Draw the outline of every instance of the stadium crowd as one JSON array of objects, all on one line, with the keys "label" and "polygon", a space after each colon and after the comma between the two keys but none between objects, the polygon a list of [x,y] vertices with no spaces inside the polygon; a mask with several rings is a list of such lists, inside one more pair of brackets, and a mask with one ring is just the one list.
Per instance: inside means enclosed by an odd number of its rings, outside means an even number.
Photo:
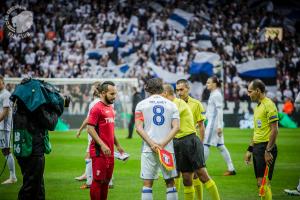
[{"label": "stadium crowd", "polygon": [[[155,2],[149,1],[98,1],[92,0],[76,1],[45,1],[29,0],[23,4],[34,13],[33,37],[23,40],[2,38],[0,50],[0,73],[6,77],[22,77],[26,76],[52,78],[85,78],[138,77],[141,87],[146,80],[156,75],[148,64],[152,59],[154,64],[165,70],[178,74],[188,74],[191,63],[198,51],[207,51],[219,54],[224,78],[224,96],[226,100],[242,100],[247,99],[247,82],[240,78],[236,69],[236,64],[259,58],[276,58],[277,68],[277,92],[272,97],[282,102],[287,96],[294,100],[300,88],[300,60],[299,35],[289,19],[276,10],[276,6],[270,1],[255,6],[249,1],[210,1],[204,2],[164,0]],[[194,14],[188,25],[181,33],[165,23],[176,7]],[[126,39],[126,45],[120,49],[115,46],[108,45],[107,41],[128,31],[132,16],[136,16],[137,22]],[[284,39],[266,40],[260,30],[266,27],[283,27]],[[121,74],[115,72],[114,66],[130,62],[132,66],[128,72]],[[5,1],[1,7],[0,18],[1,20],[8,9],[15,4],[11,1]],[[95,49],[100,49],[101,55],[92,57],[87,53]],[[204,36],[206,43],[201,43]],[[154,51],[155,59],[151,58]],[[76,94],[76,87],[72,93]],[[4,24],[3,19],[0,24]]]}]

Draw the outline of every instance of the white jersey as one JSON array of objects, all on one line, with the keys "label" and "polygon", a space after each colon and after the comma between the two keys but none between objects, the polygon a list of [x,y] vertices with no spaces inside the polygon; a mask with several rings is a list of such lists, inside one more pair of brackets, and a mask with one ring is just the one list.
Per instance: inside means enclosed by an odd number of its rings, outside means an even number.
[{"label": "white jersey", "polygon": [[206,110],[206,116],[208,121],[212,121],[214,125],[215,123],[217,127],[218,128],[222,128],[223,124],[223,97],[220,91],[221,90],[215,89],[217,90],[212,91],[209,98],[208,103]]},{"label": "white jersey", "polygon": [[89,105],[88,112],[88,117],[89,115],[91,110],[94,106],[94,105],[100,101],[101,101],[100,98],[98,98],[98,97],[94,99]]},{"label": "white jersey", "polygon": [[[172,128],[172,119],[179,119],[179,112],[175,104],[169,100],[159,95],[153,95],[145,99],[137,104],[135,112],[138,113],[142,113],[144,121],[144,129],[150,138],[157,143],[160,143],[170,132]],[[144,140],[143,142],[142,152],[152,152],[152,151],[148,144]],[[165,149],[170,152],[174,154],[173,141],[166,145]]]},{"label": "white jersey", "polygon": [[8,116],[3,119],[0,123],[0,130],[4,130],[9,131],[11,130],[12,120],[12,111],[9,97],[11,96],[10,92],[5,89],[4,88],[1,92],[0,90],[0,113],[4,112],[3,111],[3,108],[9,108],[9,112]]},{"label": "white jersey", "polygon": [[203,143],[209,145],[217,146],[218,145],[224,144],[224,140],[223,133],[220,138],[217,133],[217,129],[219,128],[223,128],[223,97],[220,91],[221,90],[215,89],[217,90],[212,91],[209,98],[207,107],[206,111],[206,115],[208,122],[205,130],[204,141]]}]

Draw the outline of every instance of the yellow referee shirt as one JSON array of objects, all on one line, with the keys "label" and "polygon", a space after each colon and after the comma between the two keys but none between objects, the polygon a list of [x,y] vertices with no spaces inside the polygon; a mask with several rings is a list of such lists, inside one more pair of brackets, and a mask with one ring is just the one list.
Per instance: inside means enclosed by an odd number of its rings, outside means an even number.
[{"label": "yellow referee shirt", "polygon": [[258,143],[267,142],[269,141],[269,137],[271,132],[271,128],[270,125],[271,123],[279,120],[278,116],[278,112],[276,107],[272,100],[266,97],[255,107],[254,112],[254,131],[253,140],[254,144]]},{"label": "yellow referee shirt", "polygon": [[187,104],[188,104],[192,112],[194,121],[194,124],[196,127],[197,123],[197,122],[202,121],[206,119],[205,115],[205,111],[203,106],[200,101],[197,100],[189,96],[188,97]]},{"label": "yellow referee shirt", "polygon": [[181,138],[185,136],[189,135],[193,133],[196,133],[196,129],[194,125],[193,117],[192,112],[188,105],[185,101],[181,99],[175,98],[173,101],[176,105],[179,111],[180,117],[180,129],[175,136],[175,138]]}]

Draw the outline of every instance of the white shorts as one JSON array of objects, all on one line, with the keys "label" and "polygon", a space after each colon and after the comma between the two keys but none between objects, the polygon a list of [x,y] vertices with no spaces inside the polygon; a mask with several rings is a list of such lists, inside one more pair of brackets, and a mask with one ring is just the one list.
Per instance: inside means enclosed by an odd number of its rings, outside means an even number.
[{"label": "white shorts", "polygon": [[224,145],[224,140],[223,133],[220,137],[217,132],[217,128],[216,124],[215,124],[208,122],[207,126],[205,130],[204,139],[203,144],[206,145],[213,146],[217,146]]},{"label": "white shorts", "polygon": [[10,131],[2,130],[0,130],[0,149],[9,148],[11,147],[10,142]]},{"label": "white shorts", "polygon": [[[158,179],[158,175],[159,169],[161,170],[163,177],[166,180],[172,178],[177,177],[177,175],[176,166],[174,170],[170,171],[166,170],[165,167],[163,167],[159,160],[158,154],[151,152],[142,152],[141,157],[141,172],[140,176],[142,179],[146,179],[151,180]],[[173,152],[172,155],[175,162],[175,157]]]},{"label": "white shorts", "polygon": [[86,152],[89,153],[89,149],[92,139],[93,138],[89,135],[91,134],[88,134],[88,143],[87,147]]}]

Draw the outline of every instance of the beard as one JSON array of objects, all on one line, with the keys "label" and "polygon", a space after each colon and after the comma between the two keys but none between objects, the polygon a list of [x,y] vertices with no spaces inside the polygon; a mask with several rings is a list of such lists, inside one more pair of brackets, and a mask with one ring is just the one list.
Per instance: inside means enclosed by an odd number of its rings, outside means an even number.
[{"label": "beard", "polygon": [[115,100],[116,99],[108,99],[106,95],[105,97],[105,101],[109,104],[113,104]]}]

